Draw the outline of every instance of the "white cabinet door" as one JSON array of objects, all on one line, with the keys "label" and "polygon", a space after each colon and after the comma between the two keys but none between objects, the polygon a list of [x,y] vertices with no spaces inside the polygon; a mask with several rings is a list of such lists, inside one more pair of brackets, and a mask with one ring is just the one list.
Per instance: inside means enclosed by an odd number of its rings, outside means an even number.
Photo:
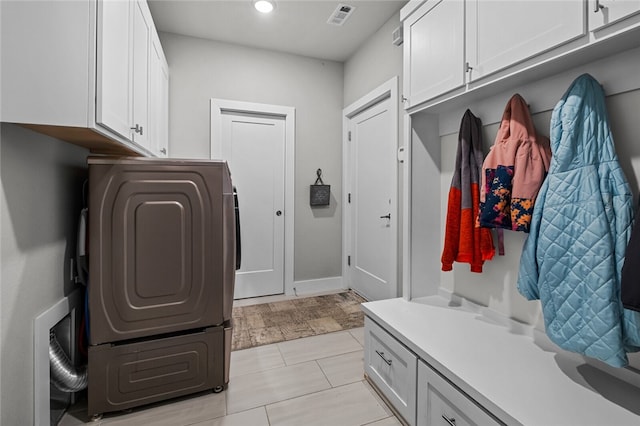
[{"label": "white cabinet door", "polygon": [[557,47],[586,34],[584,12],[585,3],[581,1],[569,0],[519,1],[484,0],[467,0],[467,33],[466,37],[467,61],[471,69],[468,78],[473,81]]},{"label": "white cabinet door", "polygon": [[150,101],[149,105],[150,119],[150,150],[159,157],[168,157],[168,109],[169,87],[169,73],[168,66],[159,41],[155,32],[152,35],[150,65]]},{"label": "white cabinet door", "polygon": [[130,57],[131,11],[130,3],[121,1],[98,1],[97,33],[96,108],[96,122],[104,126],[128,140],[131,138],[131,125],[132,115],[130,99],[131,82],[130,71]]},{"label": "white cabinet door", "polygon": [[464,9],[465,5],[463,1],[457,0],[427,0],[420,8],[411,14],[403,24],[404,32],[404,82],[403,95],[407,100],[404,107],[408,108],[464,85]]},{"label": "white cabinet door", "polygon": [[417,417],[417,426],[432,426],[436,425],[451,426],[497,426],[501,424],[490,414],[451,384],[423,361],[419,359],[418,364]]},{"label": "white cabinet door", "polygon": [[416,399],[417,365],[418,360],[416,355],[404,346],[368,317],[365,317],[365,330],[364,365],[365,373],[368,378],[393,406],[410,426],[414,426],[416,419]]},{"label": "white cabinet door", "polygon": [[133,141],[146,149],[150,149],[149,142],[149,86],[150,74],[149,70],[152,23],[151,16],[146,2],[136,1],[133,8],[133,34],[131,47],[132,49],[132,76],[133,92],[132,90],[133,118],[132,124],[133,132]]},{"label": "white cabinet door", "polygon": [[640,0],[589,0],[589,29],[592,31],[597,30],[633,15],[640,13]]},{"label": "white cabinet door", "polygon": [[[98,2],[97,72],[96,87],[96,122],[101,125],[115,132],[124,138],[157,155],[160,148],[152,147],[150,136],[156,123],[152,123],[152,119],[163,114],[162,110],[155,114],[151,110],[152,102],[159,110],[164,109],[168,112],[168,106],[159,104],[168,101],[168,91],[156,94],[154,90],[162,90],[161,73],[168,73],[168,69],[160,70],[156,76],[151,69],[151,62],[160,55],[166,67],[166,62],[159,43],[152,47],[152,37],[155,33],[153,21],[146,1],[105,1]],[[168,137],[165,131],[163,137]],[[153,78],[159,79],[156,83]],[[166,124],[166,119],[161,120]]]}]

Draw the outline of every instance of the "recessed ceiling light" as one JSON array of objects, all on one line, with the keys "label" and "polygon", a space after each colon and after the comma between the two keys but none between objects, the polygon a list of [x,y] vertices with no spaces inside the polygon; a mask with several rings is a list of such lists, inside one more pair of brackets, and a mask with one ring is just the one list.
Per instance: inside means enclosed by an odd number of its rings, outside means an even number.
[{"label": "recessed ceiling light", "polygon": [[271,0],[258,0],[254,1],[254,6],[259,12],[264,13],[268,13],[272,12],[275,7],[275,2]]}]

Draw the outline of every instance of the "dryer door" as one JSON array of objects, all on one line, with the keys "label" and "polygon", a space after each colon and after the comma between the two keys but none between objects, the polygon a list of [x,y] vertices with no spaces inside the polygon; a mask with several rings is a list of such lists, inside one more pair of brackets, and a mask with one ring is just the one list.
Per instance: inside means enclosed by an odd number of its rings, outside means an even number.
[{"label": "dryer door", "polygon": [[226,164],[221,162],[202,162],[191,164],[139,160],[110,164],[90,164],[90,272],[89,289],[90,311],[90,344],[98,344],[223,324],[223,286],[225,269],[233,269],[233,263],[227,268],[223,263],[235,261],[234,256],[225,255],[225,251],[234,249],[235,241],[224,245],[223,216],[234,217],[233,204],[223,202],[224,184],[228,184],[228,197],[232,192]]}]

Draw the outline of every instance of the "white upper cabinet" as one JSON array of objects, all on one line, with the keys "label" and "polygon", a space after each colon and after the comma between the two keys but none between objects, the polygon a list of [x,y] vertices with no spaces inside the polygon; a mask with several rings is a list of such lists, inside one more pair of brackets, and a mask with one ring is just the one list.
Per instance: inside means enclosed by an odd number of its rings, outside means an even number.
[{"label": "white upper cabinet", "polygon": [[589,0],[589,30],[595,31],[616,23],[623,19],[640,13],[640,0]]},{"label": "white upper cabinet", "polygon": [[399,16],[403,19],[404,37],[404,80],[403,95],[406,107],[411,113],[430,108],[451,107],[453,101],[463,106],[465,100],[482,98],[497,84],[502,88],[551,75],[561,69],[572,67],[640,45],[640,0],[422,0],[412,0],[404,6]]},{"label": "white upper cabinet", "polygon": [[464,2],[459,0],[428,0],[408,17],[403,25],[404,37],[404,83],[403,94],[406,99],[405,107],[409,108],[438,95],[463,86],[465,82],[464,57]]},{"label": "white upper cabinet", "polygon": [[150,79],[150,64],[151,37],[153,30],[153,25],[148,7],[145,2],[98,1],[97,74],[96,84],[97,90],[96,122],[108,128],[145,149],[150,149],[149,129]]},{"label": "white upper cabinet", "polygon": [[[168,88],[151,81],[157,77],[151,67],[152,51],[164,61],[164,84],[168,84],[168,70],[149,8],[145,0],[33,1],[2,2],[2,23],[0,27],[2,40],[2,121],[21,124],[39,132],[86,147],[97,153],[136,155],[158,155],[157,144],[166,146],[167,130],[162,135],[162,142],[152,139],[155,117],[164,117],[158,127],[167,125],[168,105],[157,105],[168,100]],[[153,93],[160,87],[163,93]],[[164,111],[156,114],[152,109]]]},{"label": "white upper cabinet", "polygon": [[466,15],[466,44],[469,69],[468,80],[473,81],[569,42],[586,34],[583,2],[572,0],[521,1],[467,0]]}]

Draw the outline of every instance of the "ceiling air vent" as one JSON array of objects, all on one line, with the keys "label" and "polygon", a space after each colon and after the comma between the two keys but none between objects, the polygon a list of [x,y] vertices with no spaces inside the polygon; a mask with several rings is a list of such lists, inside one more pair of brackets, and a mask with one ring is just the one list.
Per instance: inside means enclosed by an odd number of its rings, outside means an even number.
[{"label": "ceiling air vent", "polygon": [[327,23],[331,25],[342,26],[355,9],[355,7],[343,4],[339,4],[335,10],[328,19]]}]

